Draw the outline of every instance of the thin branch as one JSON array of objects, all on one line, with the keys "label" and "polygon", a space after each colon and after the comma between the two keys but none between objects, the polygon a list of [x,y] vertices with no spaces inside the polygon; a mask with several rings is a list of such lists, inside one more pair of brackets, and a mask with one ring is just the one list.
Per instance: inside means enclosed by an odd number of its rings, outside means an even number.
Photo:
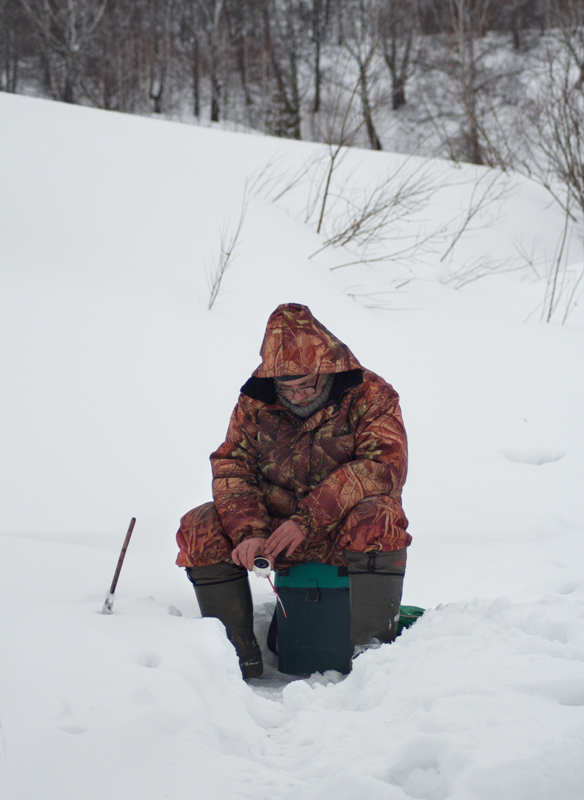
[{"label": "thin branch", "polygon": [[209,282],[210,294],[208,306],[209,311],[213,306],[220,292],[223,279],[227,270],[231,264],[233,259],[234,253],[239,241],[239,237],[243,226],[248,206],[247,184],[244,193],[239,218],[235,231],[230,234],[227,226],[220,232],[220,240],[221,244],[220,253],[218,260],[214,262],[213,267],[208,278]]}]

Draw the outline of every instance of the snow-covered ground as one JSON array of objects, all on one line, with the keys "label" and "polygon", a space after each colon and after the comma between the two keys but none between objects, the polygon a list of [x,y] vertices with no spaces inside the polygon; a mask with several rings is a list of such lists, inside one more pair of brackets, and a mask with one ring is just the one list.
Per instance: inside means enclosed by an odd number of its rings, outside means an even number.
[{"label": "snow-covered ground", "polygon": [[[273,204],[273,182],[259,194],[251,193],[238,245],[215,306],[208,311],[208,275],[225,233],[236,229],[245,188],[266,168],[290,175],[314,158],[318,146],[192,127],[0,94],[0,257],[2,264],[2,423],[0,574],[0,794],[4,800],[186,800],[319,798],[389,800],[582,800],[584,793],[584,563],[583,314],[578,307],[563,326],[538,321],[546,282],[529,271],[503,271],[457,289],[449,279],[485,259],[493,265],[516,264],[519,249],[540,266],[551,260],[563,223],[537,186],[520,180],[478,213],[442,262],[476,186],[485,186],[485,171],[434,162],[427,164],[433,183],[424,203],[378,249],[396,252],[408,238],[430,236],[421,260],[330,269],[351,259],[349,253],[320,248],[324,239],[304,223],[310,186],[304,182]],[[255,366],[267,316],[279,302],[303,302],[368,365],[398,389],[411,444],[411,468],[404,500],[413,537],[403,602],[429,609],[395,644],[362,655],[346,679],[334,673],[298,680],[279,675],[270,653],[265,677],[245,684],[219,622],[201,619],[191,585],[174,565],[177,518],[210,496],[209,454],[221,441],[240,386]],[[403,157],[352,150],[344,164],[344,180],[370,186]],[[100,614],[130,516],[138,519],[116,594],[113,616]],[[275,599],[265,581],[253,578],[257,628],[263,639]],[[572,244],[574,266],[583,257]]]}]

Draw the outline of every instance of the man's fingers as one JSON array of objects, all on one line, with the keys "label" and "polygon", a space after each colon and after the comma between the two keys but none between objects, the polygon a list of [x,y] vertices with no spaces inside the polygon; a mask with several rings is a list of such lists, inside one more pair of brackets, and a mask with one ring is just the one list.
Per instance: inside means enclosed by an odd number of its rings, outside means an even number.
[{"label": "man's fingers", "polygon": [[249,571],[253,570],[255,556],[259,554],[263,554],[266,541],[263,537],[255,537],[242,541],[232,552],[232,560],[236,565],[245,567]]},{"label": "man's fingers", "polygon": [[302,541],[303,537],[293,536],[285,556],[289,557],[294,551],[300,543]]},{"label": "man's fingers", "polygon": [[[244,542],[232,551],[232,559],[237,566],[242,566],[249,570],[253,569],[253,557],[252,549],[248,543]],[[251,560],[251,566],[249,565]]]},{"label": "man's fingers", "polygon": [[275,558],[281,551],[285,547],[285,543],[275,542],[270,545],[269,550],[266,546],[265,552]]},{"label": "man's fingers", "polygon": [[287,548],[287,556],[294,552],[299,543],[305,538],[301,531],[296,524],[290,521],[284,523],[270,536],[264,548],[264,554],[269,555],[275,558],[284,550]]},{"label": "man's fingers", "polygon": [[266,546],[265,550],[269,552],[279,545],[281,541],[284,537],[282,535],[278,535],[278,536],[269,542]]},{"label": "man's fingers", "polygon": [[248,546],[245,551],[245,567],[250,571],[253,569],[254,551],[252,547]]},{"label": "man's fingers", "polygon": [[292,543],[293,540],[291,539],[290,535],[286,535],[281,537],[280,541],[277,546],[277,550],[275,552],[276,556]]},{"label": "man's fingers", "polygon": [[274,539],[270,539],[264,550],[267,554],[276,551],[276,555],[285,546],[286,542],[286,534],[281,533],[276,535]]}]

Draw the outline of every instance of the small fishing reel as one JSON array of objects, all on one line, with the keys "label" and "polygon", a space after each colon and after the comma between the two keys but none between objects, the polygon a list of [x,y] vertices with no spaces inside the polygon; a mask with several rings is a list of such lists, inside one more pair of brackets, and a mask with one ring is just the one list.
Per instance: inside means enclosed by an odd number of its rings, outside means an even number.
[{"label": "small fishing reel", "polygon": [[255,556],[254,561],[253,572],[260,577],[268,577],[271,571],[271,564],[269,560],[263,556]]},{"label": "small fishing reel", "polygon": [[276,595],[277,601],[279,602],[285,618],[287,615],[284,606],[270,577],[270,573],[272,569],[272,566],[269,560],[263,556],[255,556],[254,561],[253,572],[260,577],[263,577],[267,579],[273,591]]}]

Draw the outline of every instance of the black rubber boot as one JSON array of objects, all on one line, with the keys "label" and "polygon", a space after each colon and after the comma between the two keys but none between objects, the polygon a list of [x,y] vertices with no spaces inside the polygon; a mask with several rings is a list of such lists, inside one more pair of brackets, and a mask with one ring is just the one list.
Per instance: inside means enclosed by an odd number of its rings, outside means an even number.
[{"label": "black rubber boot", "polygon": [[396,637],[406,563],[406,549],[388,552],[375,551],[368,553],[356,553],[345,550],[345,556],[348,567],[350,590],[351,641],[353,647],[353,659],[366,649],[394,641]]},{"label": "black rubber boot", "polygon": [[242,674],[245,679],[261,676],[263,669],[263,665],[261,651],[253,630],[253,608],[247,569],[224,562],[215,565],[187,568],[186,572],[194,587],[202,616],[218,618],[225,626],[228,639],[234,646],[237,653]]}]

